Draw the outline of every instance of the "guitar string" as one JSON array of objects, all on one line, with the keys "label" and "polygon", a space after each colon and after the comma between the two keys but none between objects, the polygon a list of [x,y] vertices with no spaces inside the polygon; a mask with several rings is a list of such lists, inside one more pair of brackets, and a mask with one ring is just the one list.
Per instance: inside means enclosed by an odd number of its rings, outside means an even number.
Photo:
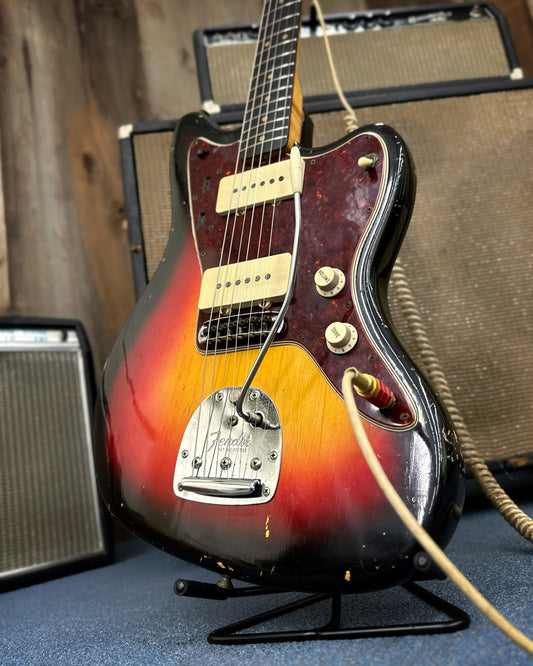
[{"label": "guitar string", "polygon": [[[201,461],[207,458],[209,439],[212,419],[214,411],[214,404],[211,400],[208,417],[206,418],[207,425],[202,445],[202,451],[200,456],[198,456],[198,446],[200,429],[202,424],[202,409],[205,394],[206,374],[208,361],[210,354],[210,339],[211,323],[214,319],[216,296],[217,292],[214,290],[208,319],[207,320],[207,336],[204,354],[204,365],[202,377],[200,403],[198,411],[198,421],[196,431],[194,453],[194,459],[199,457]],[[226,217],[226,219],[221,248],[217,274],[216,279],[216,283],[222,280],[221,273],[224,267],[226,268],[225,282],[227,277],[229,262],[235,229],[234,224],[231,234],[228,251],[228,260],[224,265],[224,249],[228,238],[231,213],[231,205]],[[213,363],[210,391],[209,395],[213,395],[216,372],[216,362],[218,342],[220,331],[220,315],[216,320],[216,325],[214,333],[214,348],[212,352]],[[239,163],[239,155],[237,159],[232,187],[234,189],[236,175],[237,175]],[[212,446],[216,449],[216,439]],[[197,476],[199,476],[200,472],[198,467]],[[220,303],[222,303],[222,294]],[[207,474],[210,475],[209,469]]]},{"label": "guitar string", "polygon": [[[213,337],[214,342],[211,354],[212,362],[211,382],[209,396],[214,394],[214,389],[216,377],[216,365],[222,313],[222,306],[225,289],[224,285],[221,291],[218,312],[218,317],[214,318],[217,296],[217,290],[216,285],[213,293],[210,312],[207,321],[207,337],[204,355],[204,367],[202,381],[199,414],[195,442],[195,459],[198,455],[198,445],[200,429],[202,424],[201,407],[205,398],[205,389],[207,366],[210,355],[211,321],[216,321]],[[231,254],[236,226],[235,221],[236,217],[234,214],[234,223],[230,233],[230,222],[234,199],[233,193],[237,191],[236,209],[238,209],[241,195],[241,187],[236,188],[236,182],[239,171],[241,151],[237,155],[231,191],[229,210],[226,215],[226,221],[223,235],[215,284],[225,285],[227,281]],[[202,445],[202,451],[200,457],[201,461],[207,460],[209,439],[215,404],[211,401],[208,415],[206,419],[207,425]],[[213,444],[214,449],[209,468],[206,473],[207,477],[211,475],[213,463],[217,457],[216,438]],[[224,263],[225,248],[229,235],[228,258]],[[225,413],[226,398],[221,414]],[[221,276],[225,268],[225,276]],[[228,315],[228,325],[231,323]],[[242,175],[239,183],[242,183]]]},{"label": "guitar string", "polygon": [[[217,275],[217,283],[222,283],[221,299],[226,287],[238,218],[237,214],[244,180],[244,163],[250,147],[252,137],[248,135],[243,148],[241,140],[235,168],[230,207],[227,216],[223,242],[220,254],[219,268]],[[216,368],[218,352],[218,342],[220,331],[220,312],[219,314],[214,337],[213,366],[211,381],[211,394],[213,394],[216,375]],[[211,408],[207,420],[208,425],[204,439],[202,456],[207,458],[208,438],[211,431],[215,433],[220,431],[222,424],[211,426],[215,404],[211,403]],[[213,452],[208,471],[210,477],[214,463],[219,466],[220,458],[217,444],[215,439]],[[252,109],[257,95],[257,90],[248,96],[247,107],[245,111],[245,121],[251,117],[250,108]],[[233,207],[236,211],[233,217],[233,224],[230,236],[229,246],[227,250],[228,259],[224,265],[225,248],[231,216],[231,211]],[[257,66],[256,70],[260,72],[264,53],[261,52],[260,57],[256,58]],[[213,320],[215,295],[208,322]],[[269,23],[266,22],[267,28],[262,30],[262,36],[268,38],[267,32]],[[237,188],[237,199],[236,206],[234,206],[233,192]],[[206,360],[209,353],[209,337],[206,346]],[[204,390],[205,376],[202,385],[202,403],[204,398]],[[198,428],[195,447],[195,457],[197,454]],[[242,227],[245,228],[246,214],[244,214]],[[224,402],[227,403],[228,391],[224,395]],[[241,159],[243,166],[243,171],[239,174]],[[225,277],[220,279],[225,265]],[[221,411],[221,418],[225,411],[226,403]],[[265,17],[268,13],[269,8],[265,7]],[[238,182],[241,186],[235,188],[234,185]],[[207,363],[204,362],[204,376]],[[262,26],[265,26],[265,21],[262,21]],[[199,417],[199,426],[202,421]],[[228,315],[228,323],[230,323],[229,314]],[[270,23],[273,30],[274,24]],[[223,378],[226,368],[224,367]],[[228,447],[230,439],[228,437]]]},{"label": "guitar string", "polygon": [[[276,36],[276,45],[270,44],[269,54],[261,64],[262,69],[270,73],[267,78],[263,77],[263,85],[258,95],[268,103],[257,106],[255,112],[260,120],[279,117],[279,92],[290,92],[291,80],[286,78],[283,86],[279,86],[277,72],[279,67],[288,68],[282,59],[291,56],[287,46],[297,40],[297,35],[289,39],[284,39],[299,26],[289,25],[295,18],[299,24],[299,11],[291,14],[292,7],[290,2],[283,7],[286,13],[274,18],[272,25],[283,22],[289,24],[281,26],[268,38],[271,43]],[[271,256],[276,206],[271,207],[272,215],[267,215],[268,206],[265,202],[257,216],[254,202],[251,213],[251,223],[249,231],[245,260],[252,258],[259,259],[264,241],[266,246],[266,256]],[[261,147],[257,157],[257,167],[264,162],[264,128],[257,121],[253,127],[249,125],[246,129],[251,137],[251,130],[255,128],[254,147]],[[245,444],[237,447],[238,464],[234,469],[234,476],[240,469],[242,477],[250,462],[251,448]],[[251,245],[256,217],[260,219],[255,257],[251,253]],[[261,295],[261,278],[256,285],[252,284],[255,293],[251,299],[254,304],[265,298],[266,294]],[[249,335],[246,342],[246,359],[243,366],[250,368],[250,352],[252,341]],[[268,153],[269,164],[273,163],[273,155],[278,154],[278,163],[281,159],[281,153],[272,146]],[[248,326],[251,331],[254,314],[253,306],[248,309]],[[267,433],[259,431],[254,434],[254,441],[267,438]],[[264,234],[266,218],[270,216],[270,234]],[[264,330],[264,310],[261,310],[259,330]],[[239,303],[237,319],[241,320],[242,303]],[[275,62],[275,66],[265,70],[265,63],[270,65]],[[242,433],[246,423],[241,419],[240,424]],[[233,387],[237,385],[235,369]],[[236,366],[236,354],[234,354],[234,370]],[[235,352],[239,341],[235,340]],[[276,190],[279,184],[276,180]],[[278,199],[276,193],[273,198]],[[256,362],[254,356],[252,363]],[[274,95],[275,90],[278,94]]]},{"label": "guitar string", "polygon": [[[261,81],[260,73],[264,69],[266,60],[266,51],[261,49],[261,44],[272,39],[272,35],[268,33],[268,29],[274,30],[274,23],[271,16],[266,20],[271,7],[266,10],[261,32],[258,36],[257,51],[258,56],[254,65],[254,75],[250,84],[250,92],[239,145],[239,153],[242,157],[242,174],[238,181],[243,187],[239,187],[239,191],[245,191],[245,204],[242,219],[241,231],[235,265],[239,265],[245,237],[246,222],[249,218],[247,254],[251,237],[255,210],[255,202],[251,209],[247,206],[249,196],[251,175],[254,165],[256,136],[254,137],[252,124],[254,112],[258,100],[265,90],[260,91],[258,86],[254,87],[254,80]],[[230,468],[231,472],[227,475],[235,478],[237,466],[231,456],[232,450],[231,443],[235,426],[231,423],[229,436],[224,454],[225,458],[232,461]],[[236,372],[238,337],[235,336],[235,350],[233,366],[233,381],[229,383],[234,389],[236,385]],[[236,326],[240,321],[243,302],[239,302],[235,316]],[[249,172],[245,170],[246,158],[249,152],[252,148],[252,157]],[[226,339],[226,346],[225,361],[229,358],[230,338],[229,334]],[[236,284],[235,279],[232,290],[231,305],[234,308]],[[244,430],[244,423],[240,422],[241,434]],[[244,174],[250,174],[246,185]],[[236,212],[234,225],[239,220]],[[226,384],[226,373],[224,373],[224,384]]]},{"label": "guitar string", "polygon": [[[258,97],[268,103],[258,105],[255,112],[257,116],[255,124],[244,129],[243,136],[247,132],[249,137],[255,132],[253,144],[254,149],[259,148],[259,153],[254,152],[258,168],[265,160],[265,133],[259,120],[279,117],[278,103],[279,95],[274,96],[274,91],[289,92],[291,83],[287,79],[283,87],[278,86],[277,70],[280,59],[287,55],[287,45],[280,42],[279,36],[287,33],[290,27],[281,26],[267,37],[271,48],[262,52],[266,54],[260,66],[263,71],[261,90],[258,89]],[[256,208],[257,189],[250,213],[250,225],[245,256],[244,260],[259,259],[264,240],[264,231],[268,218],[270,218],[270,231],[266,240],[266,256],[271,256],[276,207],[272,204],[270,216],[267,212],[268,208],[265,202],[262,207]],[[234,476],[239,472],[242,477],[249,466],[251,450],[249,446],[237,446]],[[262,286],[261,279],[256,284],[252,282],[253,290],[248,315],[248,330],[251,331],[254,314],[253,303],[258,302],[266,296]],[[291,12],[291,2],[282,7],[281,15],[273,19],[271,27],[275,28],[277,23],[287,22],[299,16],[299,11],[295,14],[286,13],[284,16],[282,11]],[[243,366],[250,368],[250,356],[252,342],[249,334],[246,343],[246,354]],[[238,382],[236,376],[237,352],[239,341],[235,338],[234,353],[234,375],[232,384],[235,388]],[[258,217],[257,245],[253,256],[252,242],[256,217]],[[255,441],[266,438],[266,431],[259,431],[254,434]],[[273,145],[268,154],[268,164],[272,164],[275,150]],[[264,320],[264,310],[261,310],[259,330],[263,330]],[[240,320],[243,305],[240,301],[237,310],[237,320]],[[246,424],[241,418],[239,422],[242,434]],[[278,152],[278,161],[281,161],[281,152]],[[256,165],[252,160],[252,168]],[[276,180],[275,187],[279,186]],[[253,110],[250,117],[253,118]]]},{"label": "guitar string", "polygon": [[[217,330],[215,334],[215,345],[214,356],[217,356],[218,337],[219,329],[219,322],[217,319]],[[231,254],[231,250],[233,246],[233,242],[235,229],[235,216],[234,221],[234,226],[231,237],[230,243],[230,247],[228,250],[228,256],[232,255]],[[245,157],[248,151],[247,148],[250,143],[251,135],[248,138],[246,149],[242,152]],[[223,258],[224,252],[221,252],[221,260],[219,264],[219,270],[223,265]],[[212,419],[212,414],[213,410],[211,408],[208,420],[209,424]],[[224,246],[225,244],[225,240],[227,237],[227,227],[226,230],[224,240]],[[207,352],[209,352],[209,340],[207,343]],[[204,441],[204,450],[206,447],[208,441]],[[197,445],[195,448],[195,457],[197,453]],[[226,270],[229,263],[229,260],[226,264]],[[271,85],[273,85],[273,78],[271,81]],[[287,19],[287,17],[282,17],[282,19]],[[236,175],[238,170],[238,166],[236,169]],[[201,416],[199,419],[199,424],[201,421]],[[207,431],[209,434],[210,426]],[[215,460],[215,457],[213,456],[212,460]],[[220,269],[219,271],[219,278],[220,276]],[[248,114],[248,118],[251,116]],[[241,180],[242,183],[242,177]],[[213,307],[212,310],[213,313]],[[203,390],[202,393],[203,396]]]},{"label": "guitar string", "polygon": [[[222,247],[221,248],[216,283],[221,285],[220,298],[214,336],[214,347],[212,355],[212,369],[210,395],[213,395],[216,378],[221,318],[224,316],[222,306],[226,292],[230,267],[231,256],[236,230],[240,200],[242,195],[243,173],[239,172],[242,155],[242,171],[244,172],[245,157],[250,139],[248,138],[244,151],[242,151],[242,141],[239,141],[232,185],[228,212],[226,218],[226,224]],[[219,449],[215,438],[214,446],[206,476],[211,476],[214,464],[218,470],[220,460]],[[203,455],[207,461],[207,438],[212,428],[211,424],[213,419],[214,403],[212,402],[207,424]],[[227,391],[223,396],[224,403],[221,407],[218,428],[218,432],[221,432],[223,416],[226,412],[228,396]],[[235,208],[227,253],[227,259],[224,263],[225,246],[233,208]],[[216,291],[213,292],[213,303],[210,314],[209,321],[213,321],[215,309]],[[228,327],[225,335],[229,340],[229,330],[231,322],[231,312],[227,312]],[[222,385],[225,385],[226,366],[224,365],[222,376]],[[245,123],[248,112],[245,108]],[[247,104],[252,101],[249,95]],[[209,352],[207,344],[206,355]],[[234,195],[237,191],[236,202]],[[225,276],[221,277],[225,269]],[[224,358],[227,362],[227,353]],[[264,20],[260,23],[264,26]],[[243,227],[245,218],[243,217]],[[265,5],[265,14],[267,9]]]},{"label": "guitar string", "polygon": [[[262,104],[257,108],[257,117],[255,121],[255,132],[254,145],[258,143],[260,133],[265,131],[262,126],[263,118],[268,119],[272,113],[276,119],[278,114],[272,102],[274,81],[276,77],[272,73],[276,71],[277,52],[274,52],[273,56],[268,56],[262,64],[263,72],[263,85],[259,95],[264,101],[268,96],[268,103],[265,109]],[[257,260],[260,256],[264,230],[267,217],[267,207],[265,203],[257,209],[255,200],[251,212],[251,222],[246,251],[246,261],[251,257],[251,245],[254,222],[257,214],[259,218],[258,224],[257,245],[255,256]],[[248,368],[250,364],[250,353],[252,341],[254,314],[254,305],[261,296],[257,291],[260,286],[254,283],[254,293],[249,306],[247,324],[249,333],[246,344],[244,367]],[[237,452],[239,469],[244,477],[250,461],[250,449],[248,445],[243,456],[243,446]],[[261,144],[257,160],[257,168],[263,164],[264,154],[264,144]],[[234,358],[234,386],[238,383],[236,375],[236,363],[237,357],[236,352]],[[254,432],[254,439],[264,438],[265,432]],[[275,207],[272,207],[272,215],[270,221],[270,229],[272,233]],[[259,331],[263,330],[264,314],[262,311],[259,326]],[[239,420],[243,432],[246,425],[244,419]],[[272,164],[272,150],[268,155],[268,163]],[[271,243],[267,249],[267,256],[271,256]],[[239,304],[238,319],[241,315],[242,304]],[[235,340],[235,352],[238,346],[238,340]],[[274,40],[274,33],[269,39]],[[253,199],[257,199],[257,191]],[[265,73],[270,70],[269,75]],[[265,292],[262,299],[266,297]],[[275,131],[275,122],[273,128]]]},{"label": "guitar string", "polygon": [[[271,116],[275,119],[280,117],[280,99],[292,100],[296,68],[296,58],[301,8],[301,0],[286,4],[286,14],[278,20],[283,23],[277,31],[277,42],[274,49],[273,61],[276,65],[271,68],[270,85],[268,92],[269,106],[264,118],[268,120]],[[274,230],[278,208],[274,203],[268,208],[266,202],[263,206],[256,259],[260,256],[265,218],[269,216],[270,230],[267,237],[266,256],[272,256]],[[282,128],[286,133],[283,138],[283,144],[287,141],[290,134],[290,121],[291,103],[282,116],[285,124]],[[273,158],[276,154],[278,164],[283,160],[282,145],[276,150],[273,145],[269,153],[269,163],[273,164]],[[265,312],[267,304],[261,310],[259,330],[264,331]],[[255,432],[255,440],[261,437],[264,441],[267,437],[267,433],[264,428],[260,433]],[[244,466],[248,469],[251,451],[247,446]],[[274,201],[277,201],[277,192],[280,180],[276,179]],[[290,76],[286,75],[280,78],[279,72],[290,69]],[[263,290],[263,295],[258,294],[256,300],[261,297],[265,302],[267,295]],[[252,366],[247,364],[247,378]],[[257,354],[252,359],[252,364],[256,364]],[[252,310],[249,315],[251,327]],[[296,44],[296,48],[292,49],[292,44]],[[251,338],[247,340],[250,346]],[[262,348],[260,344],[258,355]]]}]

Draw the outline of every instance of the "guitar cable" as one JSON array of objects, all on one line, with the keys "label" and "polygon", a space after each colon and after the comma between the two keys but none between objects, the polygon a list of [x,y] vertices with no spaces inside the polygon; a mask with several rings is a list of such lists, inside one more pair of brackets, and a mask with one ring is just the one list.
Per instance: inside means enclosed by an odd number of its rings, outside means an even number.
[{"label": "guitar cable", "polygon": [[360,126],[354,110],[348,102],[342,90],[338,77],[328,37],[327,32],[327,27],[323,15],[319,0],[312,0],[311,4],[315,7],[318,19],[322,29],[323,37],[323,41],[325,48],[330,70],[333,80],[336,92],[347,114],[344,118],[348,131],[354,131]]},{"label": "guitar cable", "polygon": [[[406,316],[407,323],[413,335],[428,375],[447,408],[456,429],[464,461],[487,497],[510,525],[526,539],[533,543],[533,520],[518,507],[498,483],[479,454],[453,398],[450,388],[428,337],[418,308],[401,264],[397,260],[392,273],[392,279],[400,305]],[[411,513],[390,482],[377,458],[365,432],[354,398],[353,391],[356,386],[358,371],[349,367],[343,377],[342,388],[345,404],[358,444],[369,467],[382,491],[394,510],[411,533],[437,565],[472,603],[502,632],[512,641],[533,657],[533,641],[521,632],[492,606],[449,559]],[[322,29],[326,53],[336,92],[348,115],[344,118],[348,131],[356,130],[359,125],[354,110],[348,103],[340,85],[328,38],[326,26],[319,0],[312,0]]]},{"label": "guitar cable", "polygon": [[362,453],[370,469],[382,491],[396,513],[413,536],[433,561],[442,571],[477,608],[501,631],[510,639],[529,654],[533,656],[533,641],[521,632],[493,607],[450,560],[426,531],[418,522],[400,497],[385,473],[372,447],[364,429],[355,401],[352,388],[354,379],[357,371],[353,368],[348,368],[343,375],[342,390],[346,407],[355,436]]},{"label": "guitar cable", "polygon": [[[495,478],[478,452],[465,423],[458,409],[437,357],[431,345],[404,270],[397,260],[392,273],[392,281],[397,293],[398,300],[419,351],[420,357],[430,379],[445,404],[456,429],[464,461],[487,498],[510,525],[527,540],[533,543],[533,519],[521,510],[507,494]],[[327,28],[320,5],[319,0],[312,0],[322,29],[328,61],[333,81],[337,94],[348,114],[344,120],[349,131],[357,129],[358,123],[355,113],[348,103],[340,85],[327,34]]]}]

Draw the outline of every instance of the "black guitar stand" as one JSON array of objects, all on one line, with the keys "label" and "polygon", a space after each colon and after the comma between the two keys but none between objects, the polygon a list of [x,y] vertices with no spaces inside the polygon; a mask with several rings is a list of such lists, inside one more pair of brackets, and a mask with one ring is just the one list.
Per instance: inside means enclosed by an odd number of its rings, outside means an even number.
[{"label": "black guitar stand", "polygon": [[[444,613],[449,619],[444,621],[424,622],[408,624],[367,626],[346,628],[340,627],[342,604],[342,595],[324,593],[314,594],[225,626],[210,633],[207,639],[209,643],[226,645],[317,640],[347,639],[439,633],[449,633],[465,629],[470,625],[470,618],[467,613],[415,583],[409,582],[402,585],[404,589],[430,606]],[[323,626],[314,629],[251,633],[237,633],[277,618],[329,599],[331,602],[331,613],[329,622]],[[234,588],[229,578],[224,577],[216,584],[203,583],[181,579],[175,582],[174,589],[177,595],[222,600],[232,598],[289,592],[285,590],[257,586]]]}]

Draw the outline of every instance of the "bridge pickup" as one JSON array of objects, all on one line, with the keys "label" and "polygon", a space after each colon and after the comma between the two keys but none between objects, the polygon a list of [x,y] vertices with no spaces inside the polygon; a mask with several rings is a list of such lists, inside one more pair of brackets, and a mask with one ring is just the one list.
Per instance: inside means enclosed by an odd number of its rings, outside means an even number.
[{"label": "bridge pickup", "polygon": [[234,498],[253,497],[261,494],[262,490],[262,485],[259,479],[220,479],[205,477],[190,477],[183,478],[178,487],[180,492],[191,492],[205,496],[227,498]]},{"label": "bridge pickup", "polygon": [[198,306],[199,310],[206,312],[214,312],[234,306],[246,307],[261,303],[282,301],[287,291],[291,260],[291,253],[280,254],[252,259],[207,269],[203,274]]}]

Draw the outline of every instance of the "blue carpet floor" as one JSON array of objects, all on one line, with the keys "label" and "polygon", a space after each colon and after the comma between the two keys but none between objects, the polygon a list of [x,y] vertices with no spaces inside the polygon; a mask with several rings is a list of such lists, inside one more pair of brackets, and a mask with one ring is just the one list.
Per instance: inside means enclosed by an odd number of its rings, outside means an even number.
[{"label": "blue carpet floor", "polygon": [[[358,664],[364,665],[473,664],[517,665],[533,663],[531,659],[511,643],[462,597],[450,581],[432,581],[424,586],[469,612],[472,620],[470,628],[453,634],[234,646],[209,645],[205,638],[212,629],[300,597],[293,594],[230,600],[221,602],[177,597],[172,590],[175,579],[182,577],[216,580],[213,575],[186,564],[136,539],[119,543],[113,564],[0,595],[0,661],[1,665],[184,664],[218,665],[251,663],[280,664]],[[447,553],[496,608],[526,633],[533,637],[532,546],[521,537],[491,508],[465,513]],[[345,604],[344,624],[379,623],[381,619],[404,622],[439,619],[439,614],[423,607],[400,587],[380,593],[350,596]],[[325,603],[298,613],[295,617],[279,619],[268,629],[290,629],[295,622],[312,627],[323,625],[328,620],[328,607]],[[529,514],[533,515],[533,501],[522,505]]]}]

